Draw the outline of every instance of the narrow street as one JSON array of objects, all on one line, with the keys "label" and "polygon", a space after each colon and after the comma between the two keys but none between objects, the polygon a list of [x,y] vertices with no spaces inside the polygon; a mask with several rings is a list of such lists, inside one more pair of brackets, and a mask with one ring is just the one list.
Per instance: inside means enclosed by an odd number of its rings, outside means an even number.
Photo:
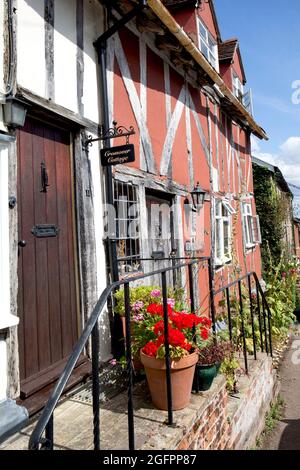
[{"label": "narrow street", "polygon": [[284,360],[279,370],[281,382],[281,389],[280,394],[284,401],[283,415],[276,427],[264,441],[261,448],[263,450],[300,450],[300,402],[299,398],[300,380],[300,325],[298,325],[292,337],[291,345],[285,356]]}]

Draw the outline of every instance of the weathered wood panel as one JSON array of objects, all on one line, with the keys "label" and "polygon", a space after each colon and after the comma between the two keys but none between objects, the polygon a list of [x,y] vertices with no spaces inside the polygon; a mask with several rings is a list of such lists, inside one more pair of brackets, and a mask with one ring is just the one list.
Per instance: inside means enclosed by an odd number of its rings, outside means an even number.
[{"label": "weathered wood panel", "polygon": [[[72,350],[78,335],[77,307],[75,283],[76,268],[72,203],[72,189],[70,143],[69,134],[27,118],[25,128],[18,133],[19,177],[19,238],[26,241],[26,246],[20,250],[19,263],[19,304],[20,326],[19,332],[20,346],[21,379],[26,386],[26,394],[30,388],[30,381],[43,385],[48,376],[46,371],[55,370],[55,365],[66,359]],[[57,237],[38,238],[32,234],[32,228],[39,224],[55,224],[59,231]],[[42,190],[41,163],[45,164],[48,175],[47,193]]]}]

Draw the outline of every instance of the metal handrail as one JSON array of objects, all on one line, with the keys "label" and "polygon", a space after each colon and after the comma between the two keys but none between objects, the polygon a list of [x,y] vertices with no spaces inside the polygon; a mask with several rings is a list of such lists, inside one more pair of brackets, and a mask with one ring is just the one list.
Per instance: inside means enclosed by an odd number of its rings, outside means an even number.
[{"label": "metal handrail", "polygon": [[[143,274],[115,282],[106,288],[102,293],[76,344],[72,353],[47,403],[29,440],[29,450],[38,450],[42,442],[47,449],[53,449],[53,412],[81,355],[90,336],[92,336],[93,379],[97,380],[99,365],[99,358],[97,359],[99,351],[99,337],[97,323],[102,312],[111,294],[118,288],[124,285],[126,310],[127,314],[130,307],[128,304],[128,291],[129,283],[133,282],[161,274],[164,279],[167,272],[184,268],[191,266],[199,262],[209,260],[209,258],[189,258],[189,262],[179,264],[171,267],[167,267]],[[126,339],[127,363],[129,368],[131,369],[131,353],[129,315],[126,314],[126,325],[127,335]],[[95,449],[99,449],[99,433],[97,428],[99,428],[99,415],[94,421],[94,439]],[[98,414],[97,407],[99,408],[99,393],[93,393],[94,413],[94,417]],[[46,429],[46,439],[42,439],[42,436]],[[52,438],[47,440],[47,433]],[[133,372],[129,369],[129,377]],[[193,281],[190,277],[190,287]],[[164,284],[163,278],[163,290],[165,291]],[[99,386],[99,382],[95,387]],[[167,344],[168,339],[166,334]],[[47,429],[48,424],[50,429]]]},{"label": "metal handrail", "polygon": [[[208,266],[210,307],[213,333],[216,342],[216,318],[215,297],[222,292],[226,293],[228,316],[228,325],[230,338],[232,342],[232,323],[230,301],[230,289],[238,285],[244,356],[246,373],[248,373],[248,366],[242,295],[242,282],[247,279],[248,283],[254,351],[254,358],[257,359],[256,350],[257,352],[254,325],[254,316],[257,312],[259,322],[261,343],[261,351],[265,347],[267,353],[272,353],[271,320],[271,312],[257,276],[255,272],[248,273],[235,281],[215,291],[213,284],[211,257],[202,258],[177,258],[187,261],[182,263],[150,272],[123,279],[108,286],[102,293],[76,344],[72,353],[37,423],[29,441],[29,450],[35,450],[44,449],[53,450],[54,440],[53,434],[54,424],[53,413],[60,399],[69,379],[90,336],[92,337],[92,372],[93,414],[94,450],[100,450],[100,407],[99,348],[99,328],[98,321],[112,293],[120,287],[124,285],[124,297],[126,328],[126,356],[128,383],[128,427],[129,449],[134,451],[134,425],[133,402],[133,372],[131,348],[130,307],[130,283],[161,274],[163,305],[163,317],[165,328],[165,349],[167,397],[168,409],[168,425],[173,425],[172,393],[171,388],[171,370],[170,363],[168,331],[169,325],[167,299],[167,273],[176,270],[186,268],[188,272],[189,288],[189,293],[191,301],[191,311],[195,311],[195,299],[193,269],[193,265],[200,263],[207,262]],[[253,304],[251,281],[252,276],[256,284],[257,300],[256,311]],[[262,300],[260,305],[260,295]],[[41,436],[45,433],[45,438]]]},{"label": "metal handrail", "polygon": [[[230,341],[233,341],[231,308],[230,301],[230,289],[237,286],[238,289],[239,312],[241,319],[241,330],[243,342],[243,350],[246,372],[248,375],[248,366],[247,349],[244,319],[244,309],[242,291],[242,285],[243,281],[247,280],[247,284],[249,296],[253,346],[253,354],[256,361],[257,357],[257,342],[255,332],[255,326],[254,319],[255,315],[252,295],[251,278],[253,278],[255,282],[257,303],[256,309],[259,323],[260,343],[262,352],[264,352],[264,347],[267,354],[270,354],[273,358],[272,337],[271,322],[272,314],[264,293],[256,273],[252,271],[247,273],[234,281],[216,290],[212,291],[212,299],[225,292],[226,298],[228,325]],[[262,306],[260,302],[259,294],[262,300]],[[215,311],[215,306],[211,309]],[[265,311],[267,311],[267,319],[266,315]]]}]

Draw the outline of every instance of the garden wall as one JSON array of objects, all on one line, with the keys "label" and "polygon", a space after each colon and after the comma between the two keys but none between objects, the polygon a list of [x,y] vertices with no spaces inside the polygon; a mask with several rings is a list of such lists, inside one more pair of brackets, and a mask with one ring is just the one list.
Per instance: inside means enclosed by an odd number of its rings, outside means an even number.
[{"label": "garden wall", "polygon": [[261,353],[257,361],[250,360],[249,376],[243,376],[239,378],[238,386],[239,392],[236,396],[229,396],[227,392],[224,378],[220,376],[216,379],[210,391],[202,393],[193,400],[194,407],[198,398],[201,403],[201,414],[197,413],[193,426],[186,430],[186,434],[177,447],[178,450],[212,450],[235,449],[248,449],[254,446],[264,427],[266,414],[277,393],[276,373],[272,366],[272,359]]}]

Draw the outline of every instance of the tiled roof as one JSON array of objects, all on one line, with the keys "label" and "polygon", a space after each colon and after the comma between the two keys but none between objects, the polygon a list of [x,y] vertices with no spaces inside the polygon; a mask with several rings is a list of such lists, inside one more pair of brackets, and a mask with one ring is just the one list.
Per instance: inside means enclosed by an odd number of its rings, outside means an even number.
[{"label": "tiled roof", "polygon": [[219,53],[219,60],[222,61],[231,61],[233,60],[235,51],[238,44],[238,40],[235,38],[219,43],[218,47]]},{"label": "tiled roof", "polygon": [[181,5],[181,4],[184,5],[190,3],[194,3],[195,6],[197,2],[194,0],[163,0],[162,4],[163,2],[168,8],[168,6]]},{"label": "tiled roof", "polygon": [[197,2],[194,0],[163,0],[162,3],[167,7],[172,7],[177,6],[175,7],[194,5],[195,7]]}]

